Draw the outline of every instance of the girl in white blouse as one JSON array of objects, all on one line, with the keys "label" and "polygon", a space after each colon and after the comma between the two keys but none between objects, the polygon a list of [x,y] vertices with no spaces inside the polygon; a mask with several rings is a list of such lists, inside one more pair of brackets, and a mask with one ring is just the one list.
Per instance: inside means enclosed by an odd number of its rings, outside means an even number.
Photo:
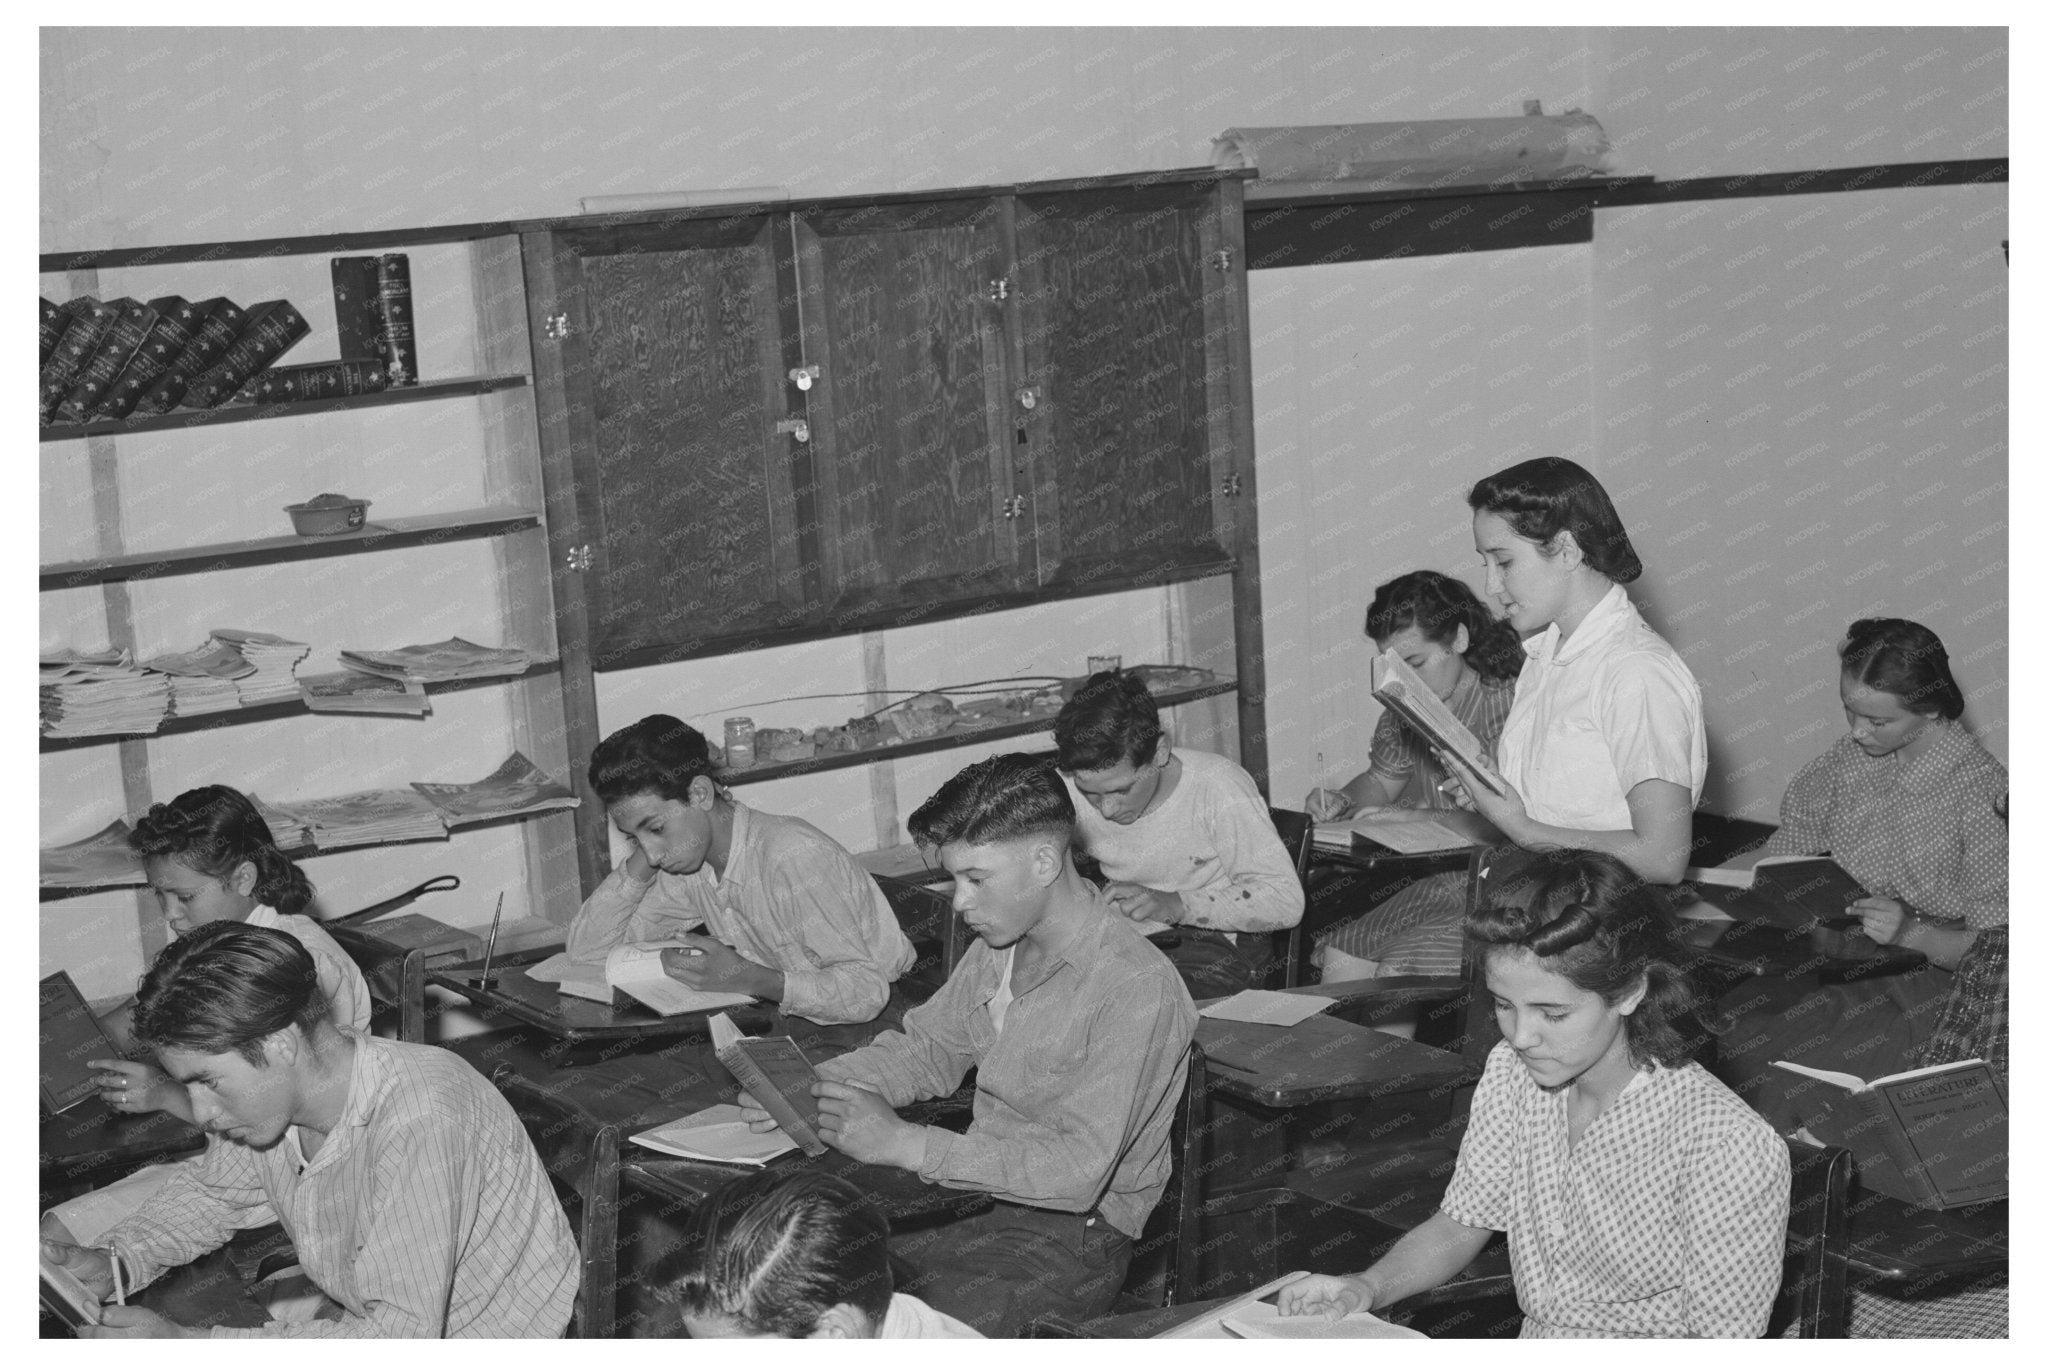
[{"label": "girl in white blouse", "polygon": [[1755,1337],[1767,1324],[1781,1276],[1790,1182],[1788,1146],[1752,1110],[1688,1056],[1699,1039],[1695,997],[1662,895],[1612,856],[1594,851],[1528,855],[1531,866],[1506,887],[1489,876],[1487,897],[1464,927],[1484,956],[1486,982],[1502,1032],[1476,1091],[1454,1174],[1438,1211],[1360,1275],[1307,1277],[1280,1291],[1282,1315],[1377,1310],[1451,1279],[1478,1255],[1494,1231],[1506,1232],[1524,1337]]},{"label": "girl in white blouse", "polygon": [[[1703,789],[1707,758],[1700,690],[1681,656],[1645,622],[1620,586],[1639,577],[1643,568],[1607,492],[1591,474],[1570,460],[1544,456],[1482,478],[1469,493],[1475,546],[1486,567],[1486,588],[1524,639],[1525,658],[1497,747],[1498,777],[1506,790],[1498,794],[1445,754],[1471,805],[1520,848],[1578,848],[1606,851],[1651,883],[1676,883],[1689,861],[1692,811]],[[1463,893],[1391,904],[1361,921],[1359,935],[1334,934],[1324,945],[1324,980],[1457,969]]]}]

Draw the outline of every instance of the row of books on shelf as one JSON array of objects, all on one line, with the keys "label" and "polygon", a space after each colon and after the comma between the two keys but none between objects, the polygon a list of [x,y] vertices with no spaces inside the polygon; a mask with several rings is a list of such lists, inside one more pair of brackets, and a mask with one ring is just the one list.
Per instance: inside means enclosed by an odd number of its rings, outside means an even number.
[{"label": "row of books on shelf", "polygon": [[413,327],[409,262],[403,253],[331,259],[340,360],[281,367],[275,363],[311,330],[305,317],[289,300],[275,299],[244,307],[223,296],[193,302],[175,294],[144,300],[83,295],[60,304],[41,298],[39,420],[43,426],[108,421],[239,403],[281,403],[376,392],[417,383],[417,354]]},{"label": "row of books on shelf", "polygon": [[[286,802],[251,796],[280,848],[322,851],[387,843],[446,838],[451,830],[474,823],[578,806],[580,798],[517,750],[486,778],[467,783],[414,782],[407,788],[365,790],[332,797]],[[41,849],[40,886],[58,888],[143,885],[146,880],[141,863],[128,845],[129,825],[119,818],[83,840]]]},{"label": "row of books on shelf", "polygon": [[424,685],[474,678],[522,674],[545,658],[525,649],[481,646],[458,637],[386,651],[341,650],[342,671],[297,677],[297,664],[310,653],[310,645],[262,632],[219,627],[195,650],[158,656],[137,664],[125,648],[83,654],[67,648],[43,653],[40,660],[40,730],[51,739],[155,732],[168,718],[234,710],[243,707],[296,699],[314,711],[421,716],[431,711]]}]

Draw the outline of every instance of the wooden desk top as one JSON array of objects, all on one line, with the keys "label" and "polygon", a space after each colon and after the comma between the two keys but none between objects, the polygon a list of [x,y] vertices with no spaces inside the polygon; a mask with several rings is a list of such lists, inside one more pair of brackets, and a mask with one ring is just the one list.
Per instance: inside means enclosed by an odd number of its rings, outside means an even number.
[{"label": "wooden desk top", "polygon": [[[512,955],[493,964],[491,985],[482,989],[470,984],[479,964],[465,964],[429,971],[427,981],[471,1000],[487,1019],[532,1027],[568,1043],[706,1035],[711,1010],[664,1016],[632,1000],[616,1006],[561,993],[555,983],[536,981],[527,976],[525,966],[553,954],[551,949],[538,949]],[[773,1015],[769,1006],[735,1006],[726,1011],[742,1029],[765,1027]]]},{"label": "wooden desk top", "polygon": [[1702,960],[1751,976],[1815,976],[1828,981],[1850,980],[1911,970],[1925,965],[1926,957],[1916,950],[1876,943],[1859,932],[1819,927],[1801,933],[1763,920],[1709,920],[1681,919],[1680,936]]},{"label": "wooden desk top", "polygon": [[139,1115],[116,1115],[96,1094],[61,1114],[41,1116],[39,1128],[39,1164],[45,1182],[78,1180],[105,1171],[111,1176],[153,1159],[201,1150],[206,1144],[202,1131],[167,1113],[155,1112]]},{"label": "wooden desk top", "polygon": [[1855,1198],[1849,1210],[1846,1258],[1852,1274],[1895,1280],[1974,1270],[1991,1271],[2007,1265],[2009,1257],[2008,1200],[2000,1200],[1948,1210],[1925,1209],[1882,1194],[1868,1193]]},{"label": "wooden desk top", "polygon": [[[978,1213],[995,1203],[988,1194],[926,1183],[916,1173],[892,1167],[863,1164],[834,1149],[814,1159],[796,1151],[774,1160],[768,1167],[778,1171],[817,1170],[846,1179],[857,1188],[880,1198],[893,1229],[902,1232],[933,1221],[948,1221]],[[622,1168],[647,1189],[693,1207],[709,1194],[752,1173],[752,1167],[670,1157],[629,1142],[622,1147]]]},{"label": "wooden desk top", "polygon": [[1507,839],[1489,821],[1474,812],[1448,810],[1428,812],[1429,819],[1456,829],[1475,842],[1476,846],[1420,853],[1404,853],[1372,841],[1369,834],[1346,851],[1312,843],[1312,859],[1319,863],[1351,866],[1371,870],[1385,870],[1397,866],[1403,871],[1423,873],[1464,868],[1478,848],[1503,845]]},{"label": "wooden desk top", "polygon": [[1277,1109],[1328,1101],[1377,1097],[1457,1086],[1477,1079],[1481,1070],[1454,1054],[1326,1015],[1316,1015],[1292,1027],[1200,1018],[1195,1036],[1208,1058],[1210,1087],[1215,1091]]}]

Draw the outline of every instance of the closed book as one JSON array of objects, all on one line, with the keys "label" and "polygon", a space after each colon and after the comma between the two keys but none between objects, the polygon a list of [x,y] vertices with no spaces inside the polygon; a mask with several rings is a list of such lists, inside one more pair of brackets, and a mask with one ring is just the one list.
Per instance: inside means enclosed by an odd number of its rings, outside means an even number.
[{"label": "closed book", "polygon": [[46,365],[73,319],[63,308],[45,297],[40,299],[40,365]]},{"label": "closed book", "polygon": [[743,1037],[727,1016],[719,1014],[710,1023],[715,1055],[745,1090],[808,1155],[820,1156],[827,1150],[818,1130],[819,1110],[810,1087],[819,1077],[794,1040],[786,1036]]},{"label": "closed book", "polygon": [[330,264],[340,357],[345,360],[369,360],[384,364],[383,319],[379,298],[378,256],[347,256],[330,258]]},{"label": "closed book", "polygon": [[245,382],[271,364],[310,330],[304,318],[288,300],[275,300],[253,305],[242,333],[214,365],[191,382],[180,405],[189,408],[212,408],[223,404]]},{"label": "closed book", "polygon": [[148,301],[157,316],[143,342],[134,351],[89,416],[96,420],[116,420],[128,417],[142,397],[166,371],[192,339],[204,318],[203,305],[196,305],[178,296],[166,296]]},{"label": "closed book", "polygon": [[378,257],[378,283],[383,352],[393,387],[417,385],[419,373],[408,256],[403,253],[388,253]]},{"label": "closed book", "polygon": [[381,363],[374,360],[354,359],[293,366],[273,366],[252,377],[237,390],[231,401],[239,403],[291,402],[377,392],[389,388],[390,378]]},{"label": "closed book", "polygon": [[48,362],[43,365],[40,374],[39,419],[44,425],[50,422],[57,408],[115,320],[117,310],[89,295],[66,301],[63,308],[73,319]]},{"label": "closed book", "polygon": [[1728,888],[1724,893],[1707,892],[1708,899],[1739,919],[1760,919],[1797,932],[1806,932],[1815,927],[1845,927],[1856,922],[1846,907],[1870,894],[1855,878],[1828,856],[1780,855],[1761,859],[1751,869],[1689,868],[1687,878],[1709,887]]},{"label": "closed book", "polygon": [[1777,1061],[1773,1065],[1810,1079],[1825,1102],[1824,1113],[1805,1125],[1821,1141],[1851,1150],[1863,1187],[1930,1209],[1946,1209],[2008,1197],[2009,1110],[1997,1072],[1979,1058],[1899,1073],[1866,1082],[1854,1076]]},{"label": "closed book", "polygon": [[120,1059],[99,1020],[94,1016],[67,973],[59,971],[40,981],[40,1086],[45,1109],[53,1114],[70,1108],[96,1093],[98,1072],[86,1064],[92,1061],[115,1061]]},{"label": "closed book", "polygon": [[151,306],[130,297],[109,301],[117,314],[98,345],[75,377],[71,388],[59,403],[54,416],[57,423],[83,422],[106,395],[134,352],[143,344],[157,319],[157,311]]},{"label": "closed book", "polygon": [[168,369],[145,391],[132,410],[137,415],[166,414],[181,403],[192,380],[212,367],[238,339],[247,324],[248,311],[224,297],[216,297],[192,306],[202,317],[191,339],[172,361]]}]

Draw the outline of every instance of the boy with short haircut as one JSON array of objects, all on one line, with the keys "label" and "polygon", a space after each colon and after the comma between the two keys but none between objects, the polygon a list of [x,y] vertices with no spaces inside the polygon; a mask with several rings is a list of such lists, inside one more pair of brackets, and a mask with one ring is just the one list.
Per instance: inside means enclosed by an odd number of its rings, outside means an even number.
[{"label": "boy with short haircut", "polygon": [[618,944],[662,942],[702,927],[691,949],[664,952],[668,974],[696,990],[741,992],[780,1003],[782,1013],[827,1026],[867,1023],[882,1015],[891,998],[891,984],[915,962],[915,954],[875,880],[839,844],[803,819],[757,811],[738,802],[716,784],[704,735],[672,716],[652,715],[608,736],[593,752],[588,776],[615,826],[633,846],[633,853],[592,892],[569,929],[566,948],[573,961],[599,965]]},{"label": "boy with short haircut", "polygon": [[1161,944],[1197,1000],[1226,995],[1262,983],[1271,960],[1269,933],[1299,924],[1305,903],[1302,885],[1251,775],[1226,757],[1194,750],[1176,750],[1162,729],[1156,704],[1140,678],[1120,669],[1093,674],[1054,720],[1058,764],[1078,812],[1076,845],[1100,864],[1110,905],[1150,935],[1176,928]]},{"label": "boy with short haircut", "polygon": [[315,1321],[274,1321],[260,1328],[186,1329],[141,1306],[105,1304],[86,1337],[559,1337],[570,1319],[580,1273],[578,1250],[541,1162],[506,1099],[467,1063],[446,1050],[340,1032],[331,1021],[313,957],[297,939],[280,931],[223,920],[200,926],[162,950],[135,999],[132,1035],[189,1095],[195,1123],[223,1138],[88,1248],[46,1237],[41,1252],[104,1299],[114,1290],[113,1259],[118,1256],[127,1286],[141,1286],[228,1243],[247,1210],[267,1202],[287,1231],[305,1276],[328,1300]]},{"label": "boy with short haircut", "polygon": [[[989,1336],[1015,1336],[1031,1318],[1054,1313],[1078,1322],[1107,1312],[1128,1270],[1132,1244],[1163,1191],[1172,1164],[1169,1135],[1195,1024],[1193,1005],[1170,964],[1075,869],[1068,853],[1075,811],[1056,773],[1040,754],[995,756],[954,775],[909,821],[910,832],[954,877],[953,906],[977,936],[944,987],[871,1045],[819,1065],[820,1134],[857,1160],[915,1171],[927,1181],[995,1196],[991,1211],[895,1240],[894,1253],[913,1273],[902,1288]],[[979,1068],[972,1123],[964,1135],[903,1121],[891,1107],[951,1093],[970,1068]],[[766,1115],[742,1096],[757,1129],[769,1126]]]}]

